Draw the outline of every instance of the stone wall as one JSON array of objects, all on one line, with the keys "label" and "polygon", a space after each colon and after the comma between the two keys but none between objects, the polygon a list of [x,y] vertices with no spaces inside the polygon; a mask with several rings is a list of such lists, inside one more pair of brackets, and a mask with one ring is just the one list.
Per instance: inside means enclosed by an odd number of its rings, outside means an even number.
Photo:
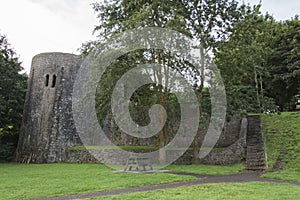
[{"label": "stone wall", "polygon": [[[70,150],[70,147],[83,145],[82,144],[75,127],[72,115],[72,100],[73,84],[82,61],[78,56],[70,54],[60,53],[46,53],[37,55],[33,58],[25,104],[23,119],[16,156],[16,161],[24,163],[41,163],[64,162],[101,162],[101,160],[109,159],[118,162],[118,157],[123,156],[118,154],[115,150],[93,150],[96,156],[101,154],[101,151],[105,151],[108,157],[95,159],[86,149]],[[229,164],[239,162],[245,153],[245,128],[241,128],[241,123],[241,119],[237,117],[233,117],[230,121],[227,121],[220,137],[215,147],[220,149],[212,150],[201,162],[207,164]],[[123,134],[119,135],[107,132],[109,137],[115,145],[138,146],[155,146],[157,143],[157,137],[153,137],[147,141],[143,139],[142,140]],[[189,149],[174,163],[181,164],[191,164],[193,161],[193,152]],[[167,131],[170,137],[173,137],[176,132],[176,125],[170,123]],[[205,130],[199,130],[200,134],[199,143],[201,144],[206,132]],[[169,155],[176,154],[176,150],[165,152]]]},{"label": "stone wall", "polygon": [[[241,162],[242,160],[246,158],[246,169],[251,170],[264,170],[266,166],[265,162],[264,151],[264,146],[260,123],[260,116],[251,116],[247,118],[243,118],[240,126],[239,139],[231,145],[225,148],[219,149],[214,149],[204,158],[200,159],[201,164],[220,165],[225,165],[237,163]],[[124,160],[122,155],[117,151],[113,149],[91,150],[93,155],[102,154],[105,150],[106,157],[96,159],[85,149],[70,149],[66,151],[66,157],[65,162],[73,162],[80,163],[82,162],[101,163],[105,160],[109,160],[112,162],[109,164],[125,164],[126,160]],[[193,150],[187,150],[179,159],[174,162],[174,164],[193,164]],[[176,154],[176,150],[166,151],[167,157],[172,154]],[[141,153],[143,152],[147,152],[147,150],[140,151],[139,150],[135,151]],[[247,132],[251,132],[248,135]]]},{"label": "stone wall", "polygon": [[[247,121],[247,119],[243,118],[239,125],[240,126],[238,136],[238,140],[232,144],[225,148],[214,149],[204,158],[200,159],[201,164],[224,165],[238,163],[245,158],[246,148]],[[82,148],[78,149],[74,149],[67,150],[65,162],[75,162],[79,163],[84,162],[100,163],[106,160],[110,160],[110,164],[123,164],[127,161],[123,159],[124,155],[116,150],[112,149],[105,149],[87,150]],[[179,158],[172,164],[193,164],[194,159],[193,156],[193,151],[189,149]],[[175,156],[177,152],[176,150],[168,150],[166,153],[167,163],[169,158],[171,158]],[[135,152],[139,153],[148,152],[147,150],[136,150]],[[96,155],[103,155],[104,151],[106,158]],[[225,127],[228,129],[232,126],[228,125]],[[92,156],[89,151],[91,151],[95,157]],[[152,161],[155,163],[156,161]]]},{"label": "stone wall", "polygon": [[[239,125],[240,128],[238,128],[239,132],[238,136],[238,140],[236,141],[232,144],[223,149],[219,150],[213,150],[205,157],[201,159],[200,158],[200,162],[204,164],[223,165],[238,163],[245,157],[246,149],[246,140],[248,121],[247,123],[247,118],[243,118],[240,124]],[[231,126],[227,126],[228,129]],[[233,130],[231,131],[237,131],[235,130],[237,129]]]},{"label": "stone wall", "polygon": [[[150,137],[145,139],[141,138],[137,138],[121,132],[120,131],[116,131],[116,128],[112,128],[112,126],[102,128],[105,130],[107,136],[113,144],[117,145],[118,146],[156,146],[158,140],[157,136]],[[233,117],[228,121],[225,121],[224,127],[222,132],[215,146],[215,148],[224,148],[229,146],[233,144],[239,140],[240,129],[241,123],[241,118],[237,116]],[[177,125],[169,126],[166,127],[166,132],[170,140],[171,139],[172,139],[176,133],[177,132],[178,124]],[[201,145],[207,132],[207,130],[201,129],[199,129],[199,144]],[[180,123],[179,121],[176,123]]]}]

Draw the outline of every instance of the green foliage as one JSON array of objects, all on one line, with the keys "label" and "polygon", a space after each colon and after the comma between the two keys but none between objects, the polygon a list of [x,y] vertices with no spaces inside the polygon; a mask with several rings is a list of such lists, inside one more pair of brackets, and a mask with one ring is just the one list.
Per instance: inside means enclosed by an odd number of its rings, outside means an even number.
[{"label": "green foliage", "polygon": [[290,102],[294,96],[300,93],[300,40],[300,21],[298,15],[293,19],[278,23],[276,27],[276,36],[275,41],[270,47],[274,49],[274,53],[269,57],[267,61],[268,65],[268,69],[271,75],[269,79],[268,92],[271,97],[275,98],[277,105],[279,105],[281,110],[294,110],[294,101],[291,106]]},{"label": "green foliage", "polygon": [[[204,59],[215,47],[216,42],[228,37],[233,24],[241,18],[241,12],[245,7],[239,8],[238,3],[234,0],[209,1],[211,0],[195,1],[178,0],[172,1],[165,1],[162,3],[158,0],[139,0],[135,1],[125,0],[114,0],[110,1],[102,1],[92,4],[100,23],[96,27],[94,31],[99,34],[99,40],[85,44],[81,49],[83,54],[89,53],[96,45],[104,42],[109,38],[117,34],[131,29],[145,27],[156,27],[172,29],[199,41],[197,45],[201,45],[203,48],[200,55],[203,60],[200,64],[200,71],[195,69],[188,60],[180,60],[170,56],[170,52],[166,52],[159,50],[148,49],[136,51],[123,56],[106,71],[99,84],[99,92],[96,99],[96,105],[99,122],[100,121],[104,127],[108,121],[111,125],[110,129],[114,136],[119,132],[118,128],[111,118],[110,108],[111,92],[120,76],[133,67],[138,63],[154,63],[161,64],[165,67],[174,69],[188,78],[196,91],[198,97],[201,110],[201,122],[206,122],[199,125],[203,128],[209,123],[210,107],[209,93],[204,90],[205,74],[205,70],[208,66]],[[165,126],[158,135],[158,142],[161,147],[173,137],[172,132],[168,129],[178,126],[179,114],[180,108],[177,100],[166,85],[152,84],[141,88],[132,95],[131,102],[131,112],[133,120],[141,125],[147,125],[149,122],[148,111],[151,106],[156,103],[163,105],[167,111],[168,116],[168,120]],[[167,73],[157,70],[157,81],[161,73]],[[198,148],[197,140],[195,139],[195,149]],[[199,157],[195,153],[195,158]]]},{"label": "green foliage", "polygon": [[[233,103],[231,106],[229,103],[229,111],[233,113],[232,108],[239,110],[262,112],[276,112],[278,109],[283,110],[292,110],[295,108],[293,100],[294,96],[299,93],[300,83],[299,84],[300,76],[299,62],[300,40],[300,22],[297,16],[293,19],[282,22],[276,22],[273,18],[268,15],[263,16],[260,14],[259,7],[249,7],[244,10],[243,20],[239,21],[234,24],[232,34],[227,41],[221,41],[215,53],[215,61],[221,72],[222,77],[225,83],[228,94],[228,102]],[[251,91],[246,92],[240,89],[240,94],[236,93],[236,88],[247,88]],[[249,101],[242,99],[245,93],[248,97]]]},{"label": "green foliage", "polygon": [[[226,87],[228,108],[228,116],[252,112],[259,113],[273,113],[278,111],[278,105],[281,110],[292,101],[292,97],[300,92],[299,78],[299,43],[299,18],[284,22],[277,22],[268,14],[262,15],[260,11],[261,4],[251,6],[243,4],[239,5],[237,1],[185,0],[166,1],[162,3],[157,0],[139,0],[135,1],[125,0],[114,0],[110,1],[103,1],[93,4],[93,8],[98,15],[99,23],[94,31],[99,34],[99,40],[85,44],[81,49],[84,54],[92,50],[98,44],[104,42],[110,37],[129,29],[145,27],[157,27],[168,28],[178,31],[198,40],[200,44],[204,47],[200,53],[202,58],[211,53],[215,55],[214,60],[220,71]],[[96,104],[98,118],[102,125],[111,121],[112,132],[118,133],[118,129],[111,118],[110,108],[111,92],[116,82],[124,73],[138,64],[151,63],[159,63],[175,69],[182,74],[191,67],[188,60],[181,61],[168,57],[169,53],[160,50],[144,49],[124,55],[108,68],[99,84]],[[178,103],[168,88],[150,84],[140,88],[132,95],[130,107],[133,120],[141,125],[146,125],[150,122],[147,113],[151,105],[158,103],[164,105],[168,112],[168,116],[174,118],[175,123],[169,121],[168,127],[172,127],[176,122],[178,114]],[[199,128],[205,128],[209,122],[210,114],[210,95],[204,86],[204,82],[210,84],[212,80],[205,78],[206,63],[201,62],[200,73],[195,70],[191,70],[190,78],[194,80],[192,84],[199,99],[202,120]],[[171,135],[168,137],[159,139],[167,142]],[[194,146],[200,146],[195,139]]]},{"label": "green foliage", "polygon": [[10,157],[13,153],[14,148],[11,148],[11,142],[16,147],[19,130],[21,124],[24,101],[26,91],[27,81],[27,76],[21,72],[23,69],[20,64],[16,56],[14,50],[10,46],[5,36],[0,35],[0,159]]},{"label": "green foliage", "polygon": [[227,112],[229,116],[237,115],[241,114],[244,115],[252,112],[257,113],[259,109],[259,105],[257,104],[256,93],[255,88],[250,86],[234,85],[232,86],[227,86],[226,88],[227,102]]},{"label": "green foliage", "polygon": [[11,160],[13,158],[13,154],[15,149],[15,144],[13,143],[8,143],[4,144],[0,144],[0,161],[3,160]]},{"label": "green foliage", "polygon": [[266,87],[266,78],[269,77],[266,61],[273,52],[272,48],[270,46],[274,40],[273,36],[276,24],[273,18],[268,15],[264,16],[260,14],[260,5],[252,7],[248,6],[242,10],[242,20],[235,23],[233,27],[233,32],[229,39],[230,40],[219,42],[217,51],[215,51],[216,56],[215,61],[220,71],[226,87],[229,114],[251,112],[264,112],[275,111],[276,108],[271,99],[265,95],[264,87]]},{"label": "green foliage", "polygon": [[99,33],[100,39],[102,38],[106,39],[116,33],[135,28],[148,26],[153,27],[158,27],[175,29],[178,31],[187,33],[186,25],[184,17],[185,13],[185,8],[181,4],[180,0],[170,1],[166,1],[162,4],[160,0],[138,0],[134,1],[126,0],[114,0],[110,1],[102,1],[93,4],[93,7],[98,16],[100,23],[94,30]]},{"label": "green foliage", "polygon": [[[120,57],[113,65],[109,66],[101,78],[98,85],[96,96],[96,107],[98,120],[103,127],[110,127],[106,134],[110,134],[113,137],[118,137],[122,133],[112,118],[111,107],[112,92],[117,82],[125,72],[137,66],[137,64],[142,64],[152,62],[142,54],[146,53],[152,53],[142,50],[129,53]],[[150,120],[148,112],[152,105],[158,103],[163,105],[168,114],[168,118],[164,129],[170,129],[178,126],[177,121],[180,120],[180,110],[177,99],[174,94],[172,94],[168,88],[168,85],[160,92],[159,88],[162,86],[152,83],[154,84],[148,84],[141,87],[134,92],[130,98],[129,110],[133,121],[142,126],[149,124]],[[146,73],[137,75],[137,77],[145,76],[153,79],[153,76]],[[125,94],[129,85],[124,85],[124,91],[119,91]],[[171,138],[172,133],[165,133],[170,135]],[[160,101],[160,96],[162,96],[162,101]],[[158,75],[154,75],[156,79]]]},{"label": "green foliage", "polygon": [[[229,114],[248,112],[277,112],[277,105],[281,109],[292,109],[291,100],[299,91],[300,70],[299,65],[299,26],[299,19],[296,15],[294,19],[283,22],[276,22],[269,14],[262,16],[260,10],[261,4],[250,6],[244,4],[240,5],[235,1],[211,1],[207,0],[199,1],[167,1],[163,4],[159,1],[143,1],[115,0],[107,2],[93,3],[94,9],[98,15],[100,23],[94,30],[100,35],[100,40],[83,46],[83,52],[88,52],[93,46],[115,34],[129,29],[150,26],[169,28],[183,33],[199,40],[204,49],[200,56],[207,55],[212,49],[215,56],[215,61],[220,70],[225,83],[228,94],[228,99]],[[201,63],[201,74],[192,74],[197,80],[195,89],[200,91],[200,97],[205,80],[204,75],[205,64]]]},{"label": "green foliage", "polygon": [[109,168],[104,165],[98,164],[64,164],[45,164],[41,165],[33,164],[0,164],[1,173],[0,174],[0,187],[1,199],[6,200],[14,200],[35,198],[42,197],[59,196],[71,194],[76,194],[95,191],[100,191],[121,188],[126,188],[165,183],[190,180],[194,180],[196,178],[189,176],[182,176],[178,175],[161,173],[149,174],[125,173],[120,173],[112,172]]},{"label": "green foliage", "polygon": [[126,194],[100,197],[91,199],[95,200],[106,199],[122,200],[141,199],[153,200],[160,199],[172,200],[185,199],[201,199],[236,200],[247,199],[251,200],[264,199],[288,200],[297,198],[300,194],[299,186],[284,184],[268,183],[253,182],[249,183],[232,183],[210,184],[200,185],[170,189],[141,192]]},{"label": "green foliage", "polygon": [[217,1],[205,0],[187,0],[189,1],[184,0],[182,3],[186,11],[186,23],[191,31],[192,37],[200,41],[201,46],[204,48],[206,54],[215,47],[216,42],[226,38],[230,35],[233,24],[241,18],[241,11],[244,7],[244,5],[239,7],[238,2],[234,0],[221,0]]}]

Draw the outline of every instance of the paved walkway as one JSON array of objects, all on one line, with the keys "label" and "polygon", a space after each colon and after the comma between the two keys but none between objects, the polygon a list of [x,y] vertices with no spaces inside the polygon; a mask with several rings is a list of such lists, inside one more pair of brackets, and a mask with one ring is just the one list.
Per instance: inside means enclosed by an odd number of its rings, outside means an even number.
[{"label": "paved walkway", "polygon": [[73,195],[69,195],[57,197],[43,198],[33,199],[36,200],[57,200],[80,199],[89,198],[108,195],[114,195],[130,193],[137,192],[141,192],[155,190],[164,189],[175,188],[183,186],[189,186],[205,184],[212,183],[231,183],[254,182],[263,182],[282,183],[286,183],[295,185],[300,186],[300,182],[296,182],[279,180],[263,178],[261,178],[259,173],[252,172],[235,174],[227,175],[202,175],[190,173],[170,172],[169,173],[194,176],[198,178],[197,180],[179,182],[162,184],[157,185],[153,185],[138,187],[119,189],[110,190],[97,192],[92,192],[80,194]]}]

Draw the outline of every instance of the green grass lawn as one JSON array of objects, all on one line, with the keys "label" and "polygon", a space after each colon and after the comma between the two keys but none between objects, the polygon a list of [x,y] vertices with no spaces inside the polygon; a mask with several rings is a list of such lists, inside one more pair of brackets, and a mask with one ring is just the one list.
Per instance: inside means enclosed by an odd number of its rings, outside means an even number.
[{"label": "green grass lawn", "polygon": [[124,188],[147,185],[157,184],[180,181],[191,180],[196,178],[189,176],[182,176],[162,173],[150,174],[122,173],[116,173],[112,171],[104,165],[98,164],[65,164],[60,164],[0,164],[0,199],[19,200],[40,197],[58,196],[62,195],[83,193],[91,191],[99,191],[120,188]]},{"label": "green grass lawn", "polygon": [[[279,114],[269,115],[263,115],[262,120],[263,127],[265,131],[265,137],[267,148],[268,159],[269,169],[269,173],[264,174],[263,177],[298,181],[300,182],[300,112],[285,112],[278,115]],[[279,156],[283,161],[283,171],[271,172],[274,164]]]},{"label": "green grass lawn", "polygon": [[[67,164],[63,163],[59,164],[3,164],[0,164],[0,199],[25,199],[41,197],[57,196],[115,189],[157,184],[191,180],[195,177],[161,173],[149,174],[123,173],[116,173],[104,165],[98,164]],[[125,195],[102,197],[106,199],[200,199],[292,199],[300,195],[300,187],[286,184],[264,183],[236,183],[234,184],[211,184],[147,192],[136,193]],[[283,113],[280,115],[264,115],[262,120],[265,131],[265,136],[267,147],[269,166],[270,171],[261,177],[272,178],[287,180],[300,181],[300,112],[295,113]],[[242,164],[226,166],[196,165],[170,165],[164,169],[180,172],[187,172],[201,174],[229,174],[241,172],[244,169]],[[282,158],[284,162],[282,171],[275,172],[271,172],[272,167],[278,157]]]},{"label": "green grass lawn", "polygon": [[295,181],[300,182],[300,172],[299,170],[285,169],[285,170],[273,172],[269,172],[262,175],[261,177],[265,178],[269,178],[283,180]]},{"label": "green grass lawn", "polygon": [[165,168],[165,169],[177,172],[186,172],[198,174],[210,174],[212,175],[217,174],[229,174],[238,173],[242,171],[243,171],[244,166],[241,164],[228,165],[224,166],[218,165],[206,165],[200,164],[202,165],[170,165]]},{"label": "green grass lawn", "polygon": [[238,183],[216,184],[210,184],[186,187],[186,186],[178,188],[172,189],[159,190],[144,192],[139,192],[128,194],[91,198],[94,200],[106,199],[121,200],[144,199],[151,200],[155,200],[162,199],[167,200],[186,199],[191,200],[195,199],[224,200],[239,200],[243,199],[252,200],[268,199],[275,200],[288,200],[297,199],[300,195],[300,190],[299,186],[297,186],[286,184],[267,183],[255,182],[249,183]]}]

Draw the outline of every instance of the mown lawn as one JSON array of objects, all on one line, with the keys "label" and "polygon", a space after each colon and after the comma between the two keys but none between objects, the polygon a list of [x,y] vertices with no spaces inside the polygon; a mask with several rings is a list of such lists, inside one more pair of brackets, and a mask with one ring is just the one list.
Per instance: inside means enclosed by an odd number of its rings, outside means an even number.
[{"label": "mown lawn", "polygon": [[252,200],[258,200],[262,199],[271,200],[288,200],[297,199],[300,195],[300,190],[299,186],[292,185],[286,184],[266,183],[256,182],[251,182],[249,183],[237,183],[215,184],[210,184],[177,188],[173,189],[158,190],[145,192],[139,192],[127,194],[110,196],[106,196],[94,198],[90,199],[97,200],[104,200],[108,199],[119,200],[128,200],[137,199],[156,200],[160,199],[169,200],[174,200],[178,199],[183,200],[203,199],[210,200],[239,200],[243,199]]},{"label": "mown lawn", "polygon": [[91,191],[100,191],[119,188],[125,188],[139,186],[166,183],[196,179],[194,177],[188,176],[183,176],[163,173],[149,174],[123,173],[118,173],[114,172],[109,168],[104,165],[98,164],[61,164],[0,164],[0,199],[14,200],[26,199],[40,197],[58,196],[62,195],[83,193]]},{"label": "mown lawn", "polygon": [[[265,133],[265,138],[267,147],[267,151],[269,168],[269,172],[263,175],[262,177],[279,179],[286,180],[300,181],[300,112],[285,112],[278,115],[279,114],[269,115],[263,115],[262,122]],[[283,170],[275,172],[272,171],[273,166],[278,158],[281,160]]]},{"label": "mown lawn", "polygon": [[[191,180],[196,179],[193,177],[162,173],[148,174],[124,173],[116,173],[104,165],[98,164],[67,164],[63,163],[59,164],[12,164],[0,164],[0,199],[27,199],[41,197],[59,196],[71,194],[76,194],[97,191],[157,184]],[[98,198],[95,199],[234,199],[295,199],[300,196],[300,187],[286,184],[264,183],[235,183],[233,184],[211,184],[162,190],[150,192],[145,192]],[[298,181],[300,182],[300,112],[296,113],[283,113],[280,115],[263,115],[263,125],[265,132],[269,165],[269,172],[261,177]],[[242,164],[226,166],[194,165],[169,165],[166,169],[179,172],[187,172],[201,174],[229,174],[241,172],[244,169]],[[283,171],[272,172],[272,167],[278,158],[282,159]]]},{"label": "mown lawn", "polygon": [[221,174],[229,174],[238,173],[243,171],[244,167],[242,164],[226,165],[227,166],[215,165],[205,165],[201,164],[199,165],[170,165],[165,168],[165,169],[177,172],[185,172],[199,174],[208,174],[212,175]]}]

